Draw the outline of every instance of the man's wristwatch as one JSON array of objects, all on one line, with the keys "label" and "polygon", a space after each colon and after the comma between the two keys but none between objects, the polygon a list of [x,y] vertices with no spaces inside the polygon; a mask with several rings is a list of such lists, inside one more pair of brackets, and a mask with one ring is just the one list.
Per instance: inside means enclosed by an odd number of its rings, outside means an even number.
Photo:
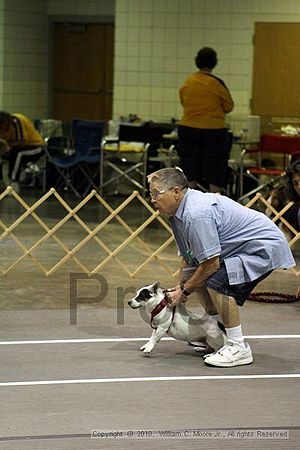
[{"label": "man's wristwatch", "polygon": [[185,296],[189,296],[191,293],[187,290],[185,288],[183,284],[181,284],[180,287],[182,291],[182,292]]}]

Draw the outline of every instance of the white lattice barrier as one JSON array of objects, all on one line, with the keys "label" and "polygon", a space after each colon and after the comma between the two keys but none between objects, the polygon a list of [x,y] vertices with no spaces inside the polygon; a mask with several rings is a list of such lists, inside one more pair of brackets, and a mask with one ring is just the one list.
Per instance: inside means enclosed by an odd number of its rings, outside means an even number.
[{"label": "white lattice barrier", "polygon": [[[30,258],[33,264],[46,276],[50,276],[67,264],[70,260],[74,262],[82,272],[92,275],[99,272],[113,261],[130,277],[133,277],[141,271],[152,262],[156,263],[170,275],[175,276],[176,274],[161,255],[174,241],[171,228],[167,223],[138,192],[134,192],[114,210],[97,192],[93,191],[80,202],[76,207],[72,208],[66,202],[53,188],[31,206],[17,193],[9,186],[0,196],[0,202],[8,195],[22,207],[24,211],[13,223],[8,226],[0,219],[0,226],[3,230],[0,238],[0,242],[4,242],[8,238],[13,240],[21,253],[13,262],[0,268],[2,275],[6,275],[22,263],[25,258]],[[292,206],[292,202],[279,212],[274,209],[271,204],[259,193],[245,206],[250,207],[260,202],[274,214],[273,221],[281,221],[291,234],[289,245],[293,246],[300,238],[300,234],[283,217],[284,213]],[[51,197],[55,197],[65,212],[64,217],[51,227],[37,213],[37,209]],[[104,208],[109,215],[92,229],[79,215],[82,208],[93,200],[98,202],[100,207]],[[50,268],[45,267],[35,254],[36,250],[46,244],[51,238],[64,255]],[[138,201],[142,209],[146,210],[151,215],[134,230],[120,215],[133,201]],[[133,243],[135,239],[143,250],[145,260],[132,271],[119,258],[121,252]],[[43,231],[43,236],[35,241],[32,245],[28,246],[16,235],[16,231],[28,217],[34,219],[34,224]],[[74,220],[87,235],[71,248],[58,236],[59,232],[70,220]],[[141,233],[145,232],[148,226],[155,220],[160,224],[161,228],[167,232],[168,238],[155,250],[141,237]],[[112,220],[116,220],[120,230],[125,230],[128,236],[114,249],[100,237],[104,230],[108,229]],[[105,256],[91,268],[79,258],[79,253],[91,241]],[[300,276],[300,269],[294,269],[295,275]],[[31,234],[35,235],[35,230],[31,228]]]},{"label": "white lattice barrier", "polygon": [[[9,227],[1,220],[0,225],[3,231],[0,237],[0,242],[8,237],[12,238],[21,251],[21,256],[17,257],[14,262],[6,267],[1,267],[1,274],[6,275],[19,265],[26,257],[30,257],[32,261],[40,271],[42,271],[47,277],[53,274],[71,259],[76,263],[80,270],[91,275],[97,273],[107,265],[112,259],[125,271],[128,276],[132,277],[138,273],[145,266],[154,260],[165,270],[173,276],[173,272],[169,266],[159,255],[164,250],[174,241],[170,227],[150,205],[142,198],[138,192],[134,192],[120,205],[115,210],[94,190],[76,206],[73,210],[60,195],[54,189],[50,189],[47,193],[31,206],[17,193],[9,186],[0,196],[0,201],[8,195],[16,201],[24,208],[24,212]],[[66,215],[53,226],[50,228],[40,216],[36,213],[36,209],[50,198],[53,195],[66,211]],[[118,258],[118,254],[134,240],[136,239],[147,255],[146,260],[131,273],[125,264]],[[134,230],[118,215],[136,198],[141,204],[145,208],[149,211],[150,217],[137,228]],[[28,248],[24,244],[20,239],[16,237],[14,232],[24,221],[30,215],[40,227],[45,231],[44,235]],[[78,213],[92,199],[96,199],[110,214],[103,220],[92,230],[79,216]],[[65,254],[56,264],[49,268],[45,267],[34,254],[37,249],[47,242],[51,237]],[[163,244],[154,251],[140,236],[140,235],[152,221],[157,220],[168,233],[169,237]],[[74,219],[82,228],[88,234],[76,245],[70,249],[57,235],[58,231],[71,219]],[[99,237],[100,232],[109,225],[112,219],[116,219],[120,227],[127,231],[128,237],[118,247],[113,250]],[[78,252],[92,239],[104,252],[107,256],[93,268],[89,269],[77,256]]]},{"label": "white lattice barrier", "polygon": [[[267,200],[259,193],[257,193],[254,198],[247,203],[246,207],[251,207],[256,204],[262,203],[267,210],[273,215],[272,220],[275,223],[279,221],[281,222],[288,232],[289,237],[288,241],[290,247],[296,246],[295,245],[298,240],[300,243],[300,232],[297,232],[287,220],[283,216],[288,210],[290,208],[293,206],[293,202],[289,202],[282,210],[278,212],[271,204],[268,200]],[[296,276],[300,276],[300,272],[299,268],[292,269]]]}]

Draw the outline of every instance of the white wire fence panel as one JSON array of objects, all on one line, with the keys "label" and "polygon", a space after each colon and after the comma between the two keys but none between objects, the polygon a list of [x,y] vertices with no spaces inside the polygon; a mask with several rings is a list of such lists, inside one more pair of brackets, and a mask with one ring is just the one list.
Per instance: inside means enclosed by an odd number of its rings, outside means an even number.
[{"label": "white wire fence panel", "polygon": [[[52,188],[31,206],[9,186],[0,195],[0,201],[15,201],[19,215],[10,223],[0,220],[1,235],[0,242],[3,246],[1,254],[0,267],[1,274],[5,275],[29,261],[46,276],[50,276],[59,270],[68,269],[70,264],[82,272],[92,275],[98,273],[107,266],[125,272],[128,277],[134,277],[149,265],[154,264],[175,278],[178,259],[172,230],[168,224],[136,190],[119,205],[114,208],[94,190],[73,208]],[[291,248],[300,242],[300,234],[284,219],[284,214],[294,204],[291,202],[278,212],[272,206],[259,192],[246,206],[267,211],[272,220],[283,227]],[[55,202],[55,210],[58,205],[61,211],[59,217],[45,219],[40,209],[50,202]],[[83,211],[92,205],[103,212],[97,224],[83,218]],[[297,267],[293,272],[300,277],[300,271]],[[50,208],[54,208],[54,203]]]},{"label": "white wire fence panel", "polygon": [[[6,275],[29,258],[36,268],[47,276],[52,275],[71,261],[80,271],[93,275],[112,262],[117,264],[129,277],[133,277],[147,265],[153,262],[157,264],[170,275],[174,274],[174,269],[170,263],[169,259],[176,263],[174,257],[163,255],[174,242],[171,228],[149,204],[135,191],[118,206],[114,209],[94,190],[73,208],[52,188],[32,205],[29,204],[9,186],[0,196],[0,202],[8,195],[10,201],[16,201],[21,208],[19,217],[8,225],[0,219],[0,226],[2,230],[0,241],[3,245],[0,270],[2,275]],[[83,219],[81,213],[86,206],[95,201],[106,212],[106,216],[97,224],[92,226],[89,222]],[[60,218],[49,222],[42,217],[37,209],[50,199],[55,199],[63,211]],[[125,221],[121,214],[130,206],[133,201],[138,201],[141,220],[137,227],[129,224],[132,220]],[[156,220],[158,226],[155,230],[149,231],[148,227]],[[131,269],[132,261],[138,262],[137,266]],[[145,212],[149,216],[144,220]]]}]

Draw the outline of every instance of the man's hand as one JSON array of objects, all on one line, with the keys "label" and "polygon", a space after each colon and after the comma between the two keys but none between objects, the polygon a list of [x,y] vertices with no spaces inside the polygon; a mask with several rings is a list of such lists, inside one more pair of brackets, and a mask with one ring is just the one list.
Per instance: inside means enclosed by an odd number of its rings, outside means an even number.
[{"label": "man's hand", "polygon": [[175,287],[170,289],[167,289],[167,295],[171,302],[172,306],[176,306],[179,302],[186,302],[187,300],[187,298],[183,293],[179,284]]}]

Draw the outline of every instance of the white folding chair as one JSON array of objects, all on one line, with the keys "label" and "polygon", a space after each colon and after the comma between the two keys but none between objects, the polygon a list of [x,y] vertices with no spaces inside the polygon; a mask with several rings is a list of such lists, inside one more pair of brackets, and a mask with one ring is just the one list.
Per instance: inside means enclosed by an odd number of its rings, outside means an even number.
[{"label": "white folding chair", "polygon": [[125,181],[141,192],[144,197],[147,191],[146,180],[147,182],[147,164],[150,145],[155,145],[159,146],[162,139],[162,136],[165,130],[158,126],[151,126],[148,124],[139,125],[121,124],[119,130],[119,136],[115,139],[104,139],[102,143],[103,161],[102,159],[103,166],[101,171],[103,174],[100,188],[101,192],[109,186],[113,186],[114,191],[117,185],[119,185]]}]

